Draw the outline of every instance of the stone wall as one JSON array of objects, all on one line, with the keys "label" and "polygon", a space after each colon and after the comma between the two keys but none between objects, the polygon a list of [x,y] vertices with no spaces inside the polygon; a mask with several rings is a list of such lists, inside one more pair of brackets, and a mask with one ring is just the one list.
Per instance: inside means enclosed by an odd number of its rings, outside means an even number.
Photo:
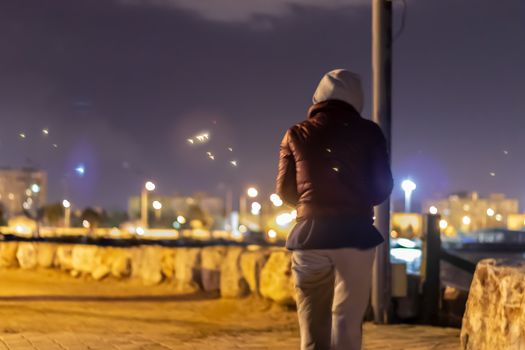
[{"label": "stone wall", "polygon": [[486,259],[478,263],[471,286],[462,325],[461,336],[462,349],[469,350],[525,350],[525,261],[500,261],[492,259]]},{"label": "stone wall", "polygon": [[88,276],[96,280],[136,278],[146,285],[165,283],[173,285],[174,292],[183,293],[191,293],[199,291],[218,291],[222,297],[231,298],[241,297],[251,294],[260,295],[281,304],[293,304],[295,298],[290,267],[290,252],[280,248],[271,248],[256,246],[243,247],[235,246],[213,246],[201,248],[173,247],[166,247],[149,245],[124,248],[38,242],[0,242],[0,269],[57,269],[69,274],[73,277]]}]

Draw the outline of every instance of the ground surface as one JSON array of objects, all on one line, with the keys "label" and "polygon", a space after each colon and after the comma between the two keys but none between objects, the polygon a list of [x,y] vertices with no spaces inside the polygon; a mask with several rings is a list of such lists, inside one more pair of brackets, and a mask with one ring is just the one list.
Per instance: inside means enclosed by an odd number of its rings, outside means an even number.
[{"label": "ground surface", "polygon": [[[35,349],[56,350],[118,349],[125,350],[210,349],[214,350],[233,349],[298,349],[299,340],[295,312],[278,307],[255,298],[240,300],[217,299],[214,295],[174,295],[170,285],[145,287],[133,282],[110,281],[98,282],[82,278],[76,279],[55,271],[36,271],[0,270],[0,350],[24,350]],[[364,350],[395,349],[409,349],[413,350],[436,349],[442,350],[459,349],[458,330],[407,325],[381,326],[366,324],[364,328]]]}]

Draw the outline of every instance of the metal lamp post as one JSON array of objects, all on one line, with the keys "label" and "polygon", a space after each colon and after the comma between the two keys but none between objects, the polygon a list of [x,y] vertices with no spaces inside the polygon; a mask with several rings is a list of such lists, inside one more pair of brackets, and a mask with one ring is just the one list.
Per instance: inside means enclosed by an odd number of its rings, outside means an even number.
[{"label": "metal lamp post", "polygon": [[64,208],[64,227],[69,228],[71,224],[70,222],[71,218],[71,203],[66,199],[65,198],[62,202],[62,204]]},{"label": "metal lamp post", "polygon": [[148,211],[149,207],[148,202],[148,193],[154,191],[156,187],[154,183],[148,180],[145,184],[141,194],[141,220],[142,228],[145,228],[144,229],[148,227]]}]

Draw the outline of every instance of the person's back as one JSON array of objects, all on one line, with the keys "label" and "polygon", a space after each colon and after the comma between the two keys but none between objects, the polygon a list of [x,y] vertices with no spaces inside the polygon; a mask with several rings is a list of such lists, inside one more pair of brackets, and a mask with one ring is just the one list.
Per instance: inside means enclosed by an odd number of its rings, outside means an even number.
[{"label": "person's back", "polygon": [[[281,142],[279,173],[277,180],[277,192],[283,200],[297,209],[297,223],[287,239],[287,247],[293,251],[293,269],[298,295],[298,305],[303,349],[329,349],[331,341],[333,349],[359,349],[361,341],[359,328],[368,297],[370,280],[369,275],[374,253],[373,248],[382,242],[383,238],[373,225],[373,207],[389,197],[393,184],[384,137],[376,124],[361,117],[362,95],[359,77],[349,71],[335,70],[324,76],[314,96],[314,103],[309,110],[307,120],[290,128]],[[340,311],[332,317],[328,314],[331,306]],[[360,274],[350,271],[356,263],[360,265]],[[353,290],[352,296],[348,296],[348,290]],[[338,293],[336,283],[342,288]],[[349,283],[360,285],[359,289]]]}]

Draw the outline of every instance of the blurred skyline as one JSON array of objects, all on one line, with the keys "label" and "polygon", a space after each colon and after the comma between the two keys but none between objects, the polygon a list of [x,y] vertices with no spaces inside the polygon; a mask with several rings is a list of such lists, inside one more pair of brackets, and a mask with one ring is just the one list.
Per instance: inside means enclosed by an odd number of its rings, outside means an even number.
[{"label": "blurred skyline", "polygon": [[[68,197],[78,206],[90,205],[124,209],[129,196],[138,194],[147,178],[155,181],[159,193],[190,193],[200,189],[221,195],[228,186],[238,190],[252,184],[271,194],[277,165],[278,144],[287,127],[304,119],[317,83],[326,70],[343,67],[362,74],[366,95],[365,118],[370,116],[370,9],[368,1],[330,1],[320,6],[309,0],[237,2],[233,0],[212,1],[54,0],[17,0],[0,2],[0,122],[0,166],[36,166],[48,171],[50,202]],[[394,44],[393,127],[393,171],[397,183],[393,199],[401,198],[400,182],[409,176],[419,185],[414,195],[417,201],[461,190],[475,190],[484,193],[501,192],[525,201],[525,191],[519,176],[525,172],[523,131],[525,127],[525,2],[518,0],[499,2],[484,0],[408,2],[404,31]],[[210,133],[210,143],[190,145],[187,139],[205,131]],[[395,29],[399,28],[403,6],[395,6]]]}]

